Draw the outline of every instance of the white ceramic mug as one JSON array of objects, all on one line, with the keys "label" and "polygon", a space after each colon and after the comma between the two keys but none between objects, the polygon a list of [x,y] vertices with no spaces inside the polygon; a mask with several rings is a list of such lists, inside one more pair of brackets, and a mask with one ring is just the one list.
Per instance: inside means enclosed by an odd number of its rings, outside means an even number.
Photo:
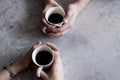
[{"label": "white ceramic mug", "polygon": [[[32,59],[35,65],[39,67],[38,68],[36,72],[37,77],[40,77],[41,70],[47,68],[51,66],[54,60],[54,52],[50,47],[43,45],[38,47],[33,51],[32,55]],[[52,59],[49,63],[45,65],[41,65],[37,63],[36,58],[36,57],[39,52],[39,55],[41,51],[46,51],[50,53],[52,55]]]},{"label": "white ceramic mug", "polygon": [[[52,25],[56,27],[58,27],[62,26],[64,22],[63,21],[59,23],[55,23],[57,24],[53,23],[52,23],[48,20],[50,16],[51,15],[55,13],[60,14],[64,19],[65,15],[65,12],[62,8],[58,7],[53,7],[49,9],[48,10],[45,14],[45,18],[48,24]],[[46,32],[47,27],[44,26],[42,30],[45,34]]]}]

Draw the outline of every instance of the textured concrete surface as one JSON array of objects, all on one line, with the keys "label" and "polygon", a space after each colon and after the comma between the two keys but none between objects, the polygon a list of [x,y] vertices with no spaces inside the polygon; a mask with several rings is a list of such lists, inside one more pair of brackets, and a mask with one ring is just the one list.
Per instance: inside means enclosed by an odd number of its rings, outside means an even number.
[{"label": "textured concrete surface", "polygon": [[[0,68],[6,65],[11,62],[16,60],[20,57],[25,54],[34,43],[39,40],[42,41],[49,41],[55,43],[60,49],[61,53],[60,53],[62,58],[65,75],[65,80],[120,80],[120,27],[120,0],[91,0],[89,4],[81,11],[72,30],[65,35],[61,37],[52,39],[41,33],[41,29],[40,28],[41,24],[40,22],[41,12],[42,8],[40,0],[0,0]],[[19,74],[14,78],[11,80],[37,80],[35,77],[34,72],[30,69]],[[63,0],[61,1],[59,0],[60,4],[61,4],[65,7],[66,7],[68,3],[73,2],[70,0]]]}]

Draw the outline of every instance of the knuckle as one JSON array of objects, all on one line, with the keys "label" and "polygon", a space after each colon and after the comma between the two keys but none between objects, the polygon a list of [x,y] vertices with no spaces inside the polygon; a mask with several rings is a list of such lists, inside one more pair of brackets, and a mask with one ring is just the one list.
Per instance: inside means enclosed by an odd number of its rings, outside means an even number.
[{"label": "knuckle", "polygon": [[61,56],[57,53],[56,55],[55,53],[55,57],[58,58]]},{"label": "knuckle", "polygon": [[69,8],[74,7],[74,5],[73,4],[69,4]]},{"label": "knuckle", "polygon": [[45,23],[44,17],[42,20],[43,23]]},{"label": "knuckle", "polygon": [[52,26],[50,25],[46,26],[50,29],[52,29]]},{"label": "knuckle", "polygon": [[36,48],[35,44],[33,47],[32,45],[32,49],[35,49]]},{"label": "knuckle", "polygon": [[38,40],[38,44],[41,44],[40,40],[39,42]]},{"label": "knuckle", "polygon": [[62,32],[62,29],[58,29],[58,32]]},{"label": "knuckle", "polygon": [[48,40],[46,43],[47,44],[49,44]]},{"label": "knuckle", "polygon": [[59,29],[58,28],[58,32],[61,32],[63,30]]},{"label": "knuckle", "polygon": [[59,34],[54,35],[57,37],[61,35]]},{"label": "knuckle", "polygon": [[61,36],[65,35],[63,34],[65,33],[61,33]]}]

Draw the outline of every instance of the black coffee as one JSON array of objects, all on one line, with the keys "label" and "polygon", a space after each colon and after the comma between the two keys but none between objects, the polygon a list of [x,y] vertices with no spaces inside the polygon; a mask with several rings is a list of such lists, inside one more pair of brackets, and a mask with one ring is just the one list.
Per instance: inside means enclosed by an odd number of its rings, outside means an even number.
[{"label": "black coffee", "polygon": [[57,13],[53,13],[55,14],[51,14],[48,19],[48,21],[55,24],[59,23],[63,21],[63,16]]},{"label": "black coffee", "polygon": [[38,53],[36,57],[36,62],[41,65],[46,65],[50,63],[52,59],[52,54],[47,51],[42,51]]}]

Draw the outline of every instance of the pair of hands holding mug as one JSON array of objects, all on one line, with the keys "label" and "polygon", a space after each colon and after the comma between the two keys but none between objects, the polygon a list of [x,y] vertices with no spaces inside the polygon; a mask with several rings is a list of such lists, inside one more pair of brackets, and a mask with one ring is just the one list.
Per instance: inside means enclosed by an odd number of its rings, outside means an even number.
[{"label": "pair of hands holding mug", "polygon": [[[43,71],[42,70],[40,75],[42,79],[43,80],[64,80],[63,77],[64,79],[63,75],[63,71],[61,59],[60,57],[58,48],[53,44],[48,42],[44,43],[40,42],[37,42],[28,52],[24,57],[8,67],[12,70],[12,71],[15,75],[16,74],[25,69],[29,67],[32,61],[31,56],[32,56],[32,52],[38,47],[42,45],[45,45],[51,48],[54,52],[55,59],[51,68],[49,72],[47,73]],[[35,68],[37,67],[33,66],[34,69],[37,69]]]},{"label": "pair of hands holding mug", "polygon": [[57,28],[56,28],[52,25],[48,24],[45,18],[45,14],[47,11],[49,9],[53,7],[59,7],[63,9],[56,1],[52,0],[47,0],[49,1],[46,1],[44,10],[43,11],[42,21],[44,26],[46,26],[49,31],[50,32],[46,33],[48,36],[52,37],[56,37],[61,36],[68,32],[74,24],[75,19],[79,12],[78,7],[76,4],[77,3],[69,4],[67,11],[66,9],[66,14],[63,20],[64,23],[61,27]]}]

